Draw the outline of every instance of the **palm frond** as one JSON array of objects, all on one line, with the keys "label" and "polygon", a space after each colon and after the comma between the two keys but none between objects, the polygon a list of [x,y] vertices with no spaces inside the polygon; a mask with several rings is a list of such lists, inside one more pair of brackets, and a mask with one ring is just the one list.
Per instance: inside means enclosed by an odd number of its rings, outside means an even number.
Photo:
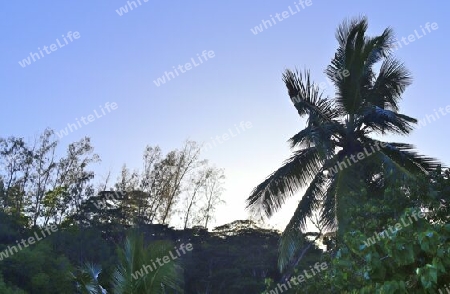
[{"label": "palm frond", "polygon": [[414,146],[410,144],[402,143],[388,143],[386,147],[381,147],[381,153],[386,157],[384,161],[385,163],[387,159],[393,162],[397,168],[397,170],[404,170],[404,173],[412,176],[415,174],[426,174],[438,168],[441,164],[437,159],[421,155],[414,151]]},{"label": "palm frond", "polygon": [[380,61],[384,58],[387,58],[391,53],[391,46],[395,39],[393,30],[390,28],[386,28],[381,35],[374,37],[367,37],[366,43],[363,50],[363,57],[365,60],[365,67],[367,71],[372,68],[374,64],[378,63]]},{"label": "palm frond", "polygon": [[309,115],[313,115],[322,122],[327,122],[339,117],[339,113],[335,108],[332,101],[323,97],[318,86],[311,81],[309,71],[301,72],[293,72],[287,69],[283,75],[283,80],[288,90],[288,95],[293,102],[300,116]]},{"label": "palm frond", "polygon": [[367,99],[366,104],[367,102],[380,107],[390,109],[397,112],[399,109],[398,103],[407,86],[411,84],[412,78],[410,73],[403,64],[394,58],[390,57],[384,60],[381,66],[380,71],[372,88],[368,91],[366,99]]},{"label": "palm frond", "polygon": [[[365,33],[367,29],[367,18],[364,17],[359,19],[354,19],[350,21],[344,21],[337,30],[336,35],[340,45],[335,56],[326,72],[328,76],[336,84],[336,92],[335,101],[341,111],[351,114],[355,113],[360,104],[361,99],[361,92],[362,80],[364,80],[364,68],[365,60],[362,53],[367,40]],[[339,73],[345,70],[349,72],[349,76],[344,76]]]},{"label": "palm frond", "polygon": [[319,208],[322,199],[327,190],[327,185],[328,181],[326,175],[324,175],[323,171],[319,171],[305,192],[296,209],[293,216],[283,232],[280,242],[279,249],[279,255],[278,264],[281,271],[283,270],[299,249],[304,243],[302,230],[304,230],[306,226],[306,222],[307,218],[312,216],[313,212]]},{"label": "palm frond", "polygon": [[367,18],[365,17],[360,17],[358,18],[346,19],[339,25],[336,31],[335,35],[340,47],[345,48],[347,44],[349,37],[350,36],[356,34],[356,32],[358,25],[362,23],[366,25],[367,27]]},{"label": "palm frond", "polygon": [[316,147],[320,152],[321,156],[325,158],[329,157],[334,153],[337,146],[337,142],[345,136],[345,129],[343,125],[336,121],[319,124],[310,124],[305,128],[296,134],[287,141],[292,149],[298,147],[303,148]]},{"label": "palm frond", "polygon": [[387,132],[390,132],[398,134],[405,135],[409,134],[413,129],[412,123],[413,124],[417,123],[417,120],[413,118],[387,109],[383,109],[377,106],[368,106],[361,110],[361,115],[357,120],[356,126],[365,126],[371,130],[383,134]]},{"label": "palm frond", "polygon": [[98,265],[90,263],[85,263],[79,268],[77,273],[71,273],[71,277],[75,280],[77,287],[82,293],[91,294],[102,294],[102,288],[99,283],[98,277],[101,272],[101,267]]},{"label": "palm frond", "polygon": [[319,216],[320,220],[320,224],[324,229],[329,231],[333,231],[337,230],[336,211],[336,201],[335,203],[336,197],[336,182],[333,178],[330,182],[329,186],[323,200],[322,205]]},{"label": "palm frond", "polygon": [[254,214],[264,214],[269,217],[284,204],[286,198],[292,196],[301,188],[306,186],[308,182],[312,180],[321,167],[323,160],[320,156],[316,146],[311,148],[295,151],[292,157],[285,161],[282,167],[274,172],[264,181],[255,188],[247,200],[247,206]]}]

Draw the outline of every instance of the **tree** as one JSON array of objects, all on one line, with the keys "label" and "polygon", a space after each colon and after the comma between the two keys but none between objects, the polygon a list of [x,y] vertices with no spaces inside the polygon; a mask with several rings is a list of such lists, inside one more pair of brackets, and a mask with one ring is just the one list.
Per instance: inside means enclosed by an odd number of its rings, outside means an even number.
[{"label": "tree", "polygon": [[36,226],[39,218],[42,214],[44,197],[47,190],[51,187],[54,182],[55,177],[54,177],[57,167],[55,151],[58,143],[53,137],[53,132],[50,130],[45,130],[36,142],[33,148],[33,160],[31,163],[31,182],[32,186],[29,191],[29,195],[31,202],[31,207],[27,210],[31,213],[32,221],[32,225]]},{"label": "tree", "polygon": [[23,209],[27,205],[25,197],[25,188],[30,179],[30,163],[32,160],[32,152],[22,138],[11,137],[6,139],[0,137],[0,174],[1,198],[2,208],[4,211],[13,213],[18,217],[23,213]]},{"label": "tree", "polygon": [[225,178],[223,169],[218,169],[211,167],[206,170],[205,181],[203,188],[205,202],[204,206],[201,210],[201,214],[205,223],[203,225],[206,229],[208,226],[208,222],[214,217],[214,213],[217,206],[218,205],[225,202],[220,198],[224,189],[222,186],[222,182]]},{"label": "tree", "polygon": [[[300,116],[307,116],[307,126],[289,140],[292,149],[298,148],[286,162],[253,190],[247,200],[248,208],[253,212],[269,217],[281,207],[287,198],[294,195],[301,188],[307,188],[283,234],[280,245],[279,267],[283,269],[302,244],[301,230],[305,230],[306,220],[320,207],[324,208],[320,218],[328,229],[337,229],[338,239],[342,240],[343,235],[348,228],[349,219],[345,214],[347,206],[357,203],[358,193],[350,193],[365,185],[374,195],[390,181],[395,179],[413,178],[418,174],[425,173],[434,169],[437,164],[436,160],[419,155],[413,151],[414,146],[405,143],[383,142],[375,139],[369,135],[384,135],[389,133],[403,135],[409,134],[417,120],[399,112],[399,102],[404,91],[411,82],[411,75],[401,62],[394,58],[391,53],[391,46],[394,41],[393,31],[389,28],[385,29],[381,35],[374,37],[365,36],[368,24],[366,17],[343,22],[336,31],[336,37],[339,45],[334,57],[325,72],[327,76],[335,85],[335,96],[331,98],[325,97],[316,84],[311,81],[309,71],[303,72],[287,70],[282,77],[288,90],[288,94]],[[374,68],[381,64],[379,71]]]},{"label": "tree", "polygon": [[186,141],[181,151],[174,151],[167,154],[166,158],[163,162],[169,167],[170,172],[168,177],[169,185],[166,185],[167,189],[163,190],[164,202],[161,211],[161,223],[165,225],[169,218],[177,196],[181,193],[183,179],[187,176],[189,172],[201,165],[202,163],[199,159],[201,148],[196,142],[190,141]]},{"label": "tree", "polygon": [[[220,197],[224,189],[222,185],[225,178],[223,169],[219,169],[213,166],[208,166],[206,161],[204,167],[195,173],[187,186],[186,192],[184,196],[185,200],[185,205],[182,209],[184,220],[184,230],[190,225],[201,225],[206,228],[207,228],[209,222],[214,216],[214,212],[217,206],[218,205],[224,202]],[[197,217],[190,218],[195,215]]]},{"label": "tree", "polygon": [[187,229],[189,225],[193,223],[190,217],[194,215],[196,206],[198,204],[198,200],[200,196],[200,190],[205,183],[206,171],[203,170],[195,174],[194,174],[190,180],[190,189],[187,189],[185,199],[185,204],[184,223],[184,229]]},{"label": "tree", "polygon": [[35,226],[42,221],[45,225],[51,220],[58,224],[69,214],[78,212],[83,199],[92,194],[92,187],[90,183],[94,175],[92,171],[87,170],[89,165],[98,161],[98,155],[93,154],[93,148],[90,143],[90,139],[86,137],[76,142],[69,144],[66,157],[57,158],[56,153],[58,142],[54,137],[54,131],[47,129],[35,141],[31,147],[21,138],[11,137],[7,139],[0,138],[0,194],[4,212],[12,212],[21,217],[25,216],[30,218],[31,225]]},{"label": "tree", "polygon": [[79,213],[83,201],[95,192],[91,181],[94,177],[94,172],[87,169],[92,163],[96,163],[100,161],[99,156],[93,152],[94,150],[89,137],[85,137],[77,141],[69,144],[66,151],[66,156],[60,158],[57,162],[52,180],[47,193],[42,201],[43,209],[42,207],[40,217],[44,215],[46,224],[51,217],[58,225],[66,217],[71,214]]},{"label": "tree", "polygon": [[117,190],[130,192],[127,204],[133,209],[133,213],[136,218],[146,223],[158,223],[167,224],[176,212],[179,205],[180,195],[187,190],[192,183],[188,180],[192,178],[192,174],[207,163],[205,160],[200,160],[200,147],[195,141],[186,141],[181,150],[176,149],[169,152],[163,157],[161,150],[158,146],[154,147],[147,146],[143,157],[144,167],[142,171],[136,170],[132,173],[124,166],[118,181],[115,186]]},{"label": "tree", "polygon": [[[119,248],[119,262],[113,274],[111,283],[113,288],[112,293],[119,294],[144,294],[183,293],[183,273],[179,260],[172,260],[168,263],[165,262],[162,266],[155,268],[155,260],[171,256],[170,251],[174,248],[170,242],[166,241],[155,241],[151,243],[145,248],[143,238],[144,237],[131,234],[125,239],[123,248]],[[76,281],[81,293],[92,294],[101,294],[106,292],[99,282],[99,276],[102,270],[100,266],[87,263],[79,268],[78,272],[72,274],[73,279]]]}]

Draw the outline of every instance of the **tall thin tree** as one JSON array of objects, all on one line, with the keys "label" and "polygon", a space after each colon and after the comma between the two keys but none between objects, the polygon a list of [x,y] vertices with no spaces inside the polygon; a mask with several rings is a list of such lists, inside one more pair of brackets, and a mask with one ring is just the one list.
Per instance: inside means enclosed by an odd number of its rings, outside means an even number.
[{"label": "tall thin tree", "polygon": [[[248,207],[252,212],[269,217],[279,210],[287,198],[295,195],[301,188],[307,188],[295,212],[284,231],[280,245],[279,265],[281,270],[286,266],[302,245],[302,232],[306,227],[306,221],[318,208],[322,208],[321,220],[329,229],[338,228],[338,241],[347,228],[346,204],[356,199],[348,199],[349,195],[357,193],[359,184],[365,183],[370,186],[390,179],[394,174],[398,177],[413,177],[417,174],[433,170],[437,164],[436,160],[418,155],[410,144],[379,141],[370,135],[397,134],[408,136],[417,120],[399,112],[399,101],[406,88],[411,82],[411,75],[401,62],[392,56],[391,48],[394,41],[393,29],[387,28],[379,36],[371,37],[366,35],[368,20],[364,17],[343,22],[336,31],[336,36],[339,46],[325,73],[335,86],[335,96],[331,98],[325,97],[316,84],[311,81],[309,71],[302,72],[287,70],[282,77],[288,91],[288,94],[300,116],[307,116],[307,124],[305,128],[293,136],[289,141],[294,153],[283,165],[253,190],[247,201]],[[358,160],[354,160],[358,153],[362,152],[366,149],[377,151]],[[339,169],[330,172],[330,168],[339,165]],[[379,71],[374,67],[380,65]]]}]

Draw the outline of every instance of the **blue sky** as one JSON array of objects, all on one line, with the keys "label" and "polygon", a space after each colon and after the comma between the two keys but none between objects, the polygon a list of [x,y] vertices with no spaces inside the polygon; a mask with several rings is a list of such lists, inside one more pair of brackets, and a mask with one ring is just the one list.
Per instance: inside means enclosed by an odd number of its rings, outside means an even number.
[{"label": "blue sky", "polygon": [[[209,150],[203,155],[219,167],[225,168],[227,179],[223,197],[227,204],[219,208],[216,225],[247,217],[245,200],[253,188],[278,167],[291,154],[286,141],[304,126],[304,120],[299,118],[288,96],[280,76],[286,68],[309,68],[316,82],[327,82],[323,71],[333,56],[337,45],[334,35],[336,28],[344,18],[365,15],[369,18],[369,35],[380,34],[385,27],[392,27],[399,38],[418,32],[422,37],[394,52],[413,73],[414,82],[405,93],[400,111],[419,119],[450,103],[444,89],[448,84],[448,70],[449,4],[444,1],[313,1],[303,8],[295,0],[268,1],[148,1],[140,0],[141,4],[121,16],[115,11],[128,4],[122,0],[96,1],[7,1],[3,5],[1,13],[2,54],[0,58],[2,110],[0,136],[15,136],[31,138],[49,127],[58,131],[82,117],[105,109],[106,114],[61,139],[61,148],[85,136],[90,137],[103,162],[96,169],[100,178],[110,169],[117,173],[124,162],[131,167],[140,167],[145,145],[160,145],[165,152],[180,147],[185,139],[205,142],[232,129],[241,122],[251,122],[252,127]],[[416,145],[421,153],[436,157],[449,164],[446,132],[450,115],[414,131],[408,138],[390,137],[386,139],[410,142]],[[190,62],[204,51],[214,51],[215,56],[157,87],[153,81],[179,65]],[[270,220],[271,224],[283,229],[301,196],[300,192],[298,197],[289,201],[284,209]],[[296,13],[255,35],[251,30],[277,13],[289,10],[289,5]],[[45,46],[56,43],[56,38],[64,45],[24,67],[18,63]],[[424,35],[420,29],[427,23],[437,23],[438,28]],[[69,32],[79,32],[79,39],[62,39]],[[108,112],[104,107],[107,102],[117,104],[117,108]],[[332,96],[331,86],[324,91]]]}]

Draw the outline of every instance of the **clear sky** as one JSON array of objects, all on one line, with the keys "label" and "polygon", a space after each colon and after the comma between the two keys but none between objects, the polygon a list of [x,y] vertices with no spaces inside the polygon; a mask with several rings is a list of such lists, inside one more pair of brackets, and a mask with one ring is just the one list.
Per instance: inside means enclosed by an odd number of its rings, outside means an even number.
[{"label": "clear sky", "polygon": [[[5,1],[0,14],[2,53],[0,57],[1,79],[0,93],[2,108],[0,136],[16,136],[31,138],[49,127],[58,131],[95,112],[100,116],[61,138],[61,147],[88,135],[103,162],[96,169],[100,178],[110,169],[117,173],[124,162],[131,167],[140,167],[145,145],[159,145],[166,151],[181,147],[185,139],[207,142],[243,122],[251,122],[251,127],[204,153],[204,157],[225,170],[227,176],[224,199],[227,203],[217,213],[217,225],[247,217],[245,201],[252,189],[290,156],[287,140],[304,126],[289,98],[281,78],[284,69],[309,68],[316,82],[327,82],[323,72],[333,56],[337,45],[334,35],[336,27],[346,18],[365,14],[369,20],[369,35],[379,34],[389,25],[401,39],[417,32],[418,36],[395,53],[413,73],[414,81],[405,94],[400,111],[419,119],[450,103],[444,88],[448,87],[449,13],[450,4],[446,1],[364,1],[358,0],[324,1],[312,0],[303,4],[289,0],[267,1],[172,1],[136,0],[136,6],[123,0],[93,1]],[[386,138],[414,143],[422,153],[436,157],[448,164],[450,160],[448,149],[448,126],[450,118],[441,115],[440,119],[416,130],[407,138]],[[283,229],[302,194],[298,193],[269,223]],[[157,85],[154,81],[163,77],[166,71],[171,79]],[[264,19],[267,27],[255,35],[255,27],[261,25]],[[426,23],[437,23],[437,29],[425,30]],[[117,104],[116,109],[106,108],[107,102]],[[176,77],[173,67],[183,66]],[[324,91],[332,96],[331,86]],[[22,62],[28,58],[29,64]]]}]

